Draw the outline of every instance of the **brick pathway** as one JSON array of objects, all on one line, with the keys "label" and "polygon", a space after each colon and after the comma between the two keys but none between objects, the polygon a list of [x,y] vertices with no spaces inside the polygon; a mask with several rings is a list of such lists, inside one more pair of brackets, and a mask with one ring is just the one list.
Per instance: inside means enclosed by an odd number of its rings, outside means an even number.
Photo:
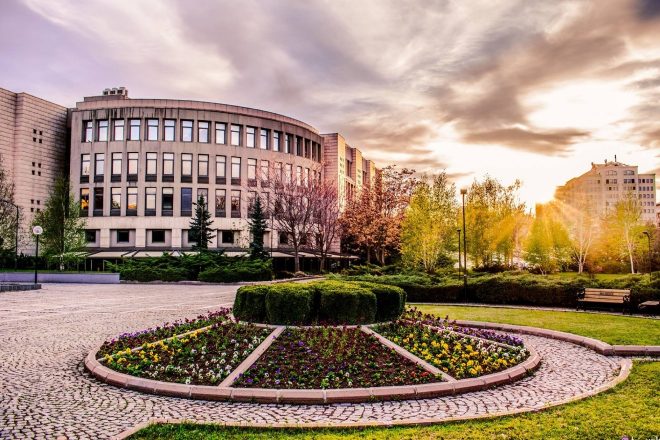
[{"label": "brick pathway", "polygon": [[266,405],[195,401],[146,395],[101,384],[84,372],[82,361],[90,350],[104,340],[119,333],[143,329],[175,318],[190,317],[232,302],[236,287],[225,286],[101,285],[45,285],[42,291],[0,293],[0,438],[56,438],[61,435],[71,439],[99,439],[111,437],[149,418],[181,418],[225,422],[277,423],[292,422],[298,423],[327,422],[333,423],[402,421],[485,415],[515,409],[534,409],[587,392],[612,380],[618,373],[619,358],[602,356],[590,350],[564,342],[524,335],[525,342],[535,347],[543,358],[542,366],[533,377],[491,390],[435,399],[363,404],[345,404],[321,406]]}]

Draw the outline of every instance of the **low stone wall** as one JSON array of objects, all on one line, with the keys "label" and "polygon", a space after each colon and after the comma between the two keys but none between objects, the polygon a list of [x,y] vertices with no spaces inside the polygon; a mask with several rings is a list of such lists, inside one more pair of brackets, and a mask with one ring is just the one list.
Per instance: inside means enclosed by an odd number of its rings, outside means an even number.
[{"label": "low stone wall", "polygon": [[37,290],[41,289],[41,284],[29,284],[31,283],[21,284],[14,283],[6,284],[0,283],[0,292],[18,291],[22,291]]},{"label": "low stone wall", "polygon": [[[119,273],[95,273],[91,272],[85,273],[59,273],[46,272],[42,273],[38,273],[37,283],[67,283],[90,284],[119,284],[120,278]],[[0,272],[0,283],[34,283],[34,272]]]}]

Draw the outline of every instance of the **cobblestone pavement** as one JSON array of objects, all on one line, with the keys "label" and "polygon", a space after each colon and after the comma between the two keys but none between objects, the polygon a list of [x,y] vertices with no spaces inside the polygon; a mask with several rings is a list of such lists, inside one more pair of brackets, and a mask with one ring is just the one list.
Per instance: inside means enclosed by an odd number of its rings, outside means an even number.
[{"label": "cobblestone pavement", "polygon": [[534,376],[499,388],[452,397],[394,402],[308,406],[210,402],[153,396],[115,388],[96,381],[85,372],[82,361],[89,351],[107,338],[126,331],[135,331],[179,318],[192,317],[221,305],[231,305],[236,286],[96,285],[45,285],[42,291],[0,293],[0,438],[20,438],[50,439],[62,436],[71,439],[99,439],[111,437],[149,418],[181,418],[221,422],[282,423],[330,422],[338,425],[349,422],[385,422],[491,414],[514,409],[535,409],[579,395],[607,383],[617,375],[620,358],[603,356],[584,348],[564,342],[531,336],[523,336],[526,343],[536,348],[543,358],[542,365]]}]

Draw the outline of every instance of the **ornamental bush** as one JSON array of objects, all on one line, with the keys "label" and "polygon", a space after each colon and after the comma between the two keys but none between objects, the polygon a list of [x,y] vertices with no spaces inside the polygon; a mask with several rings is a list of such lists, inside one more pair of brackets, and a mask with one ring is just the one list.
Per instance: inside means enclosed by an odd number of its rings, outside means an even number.
[{"label": "ornamental bush", "polygon": [[265,298],[266,318],[268,323],[285,325],[294,324],[302,324],[309,323],[314,319],[313,303],[314,291],[308,286],[304,284],[290,283],[282,283],[265,286],[268,290]]},{"label": "ornamental bush", "polygon": [[238,289],[235,300],[233,310],[233,315],[239,320],[253,322],[264,322],[266,318],[266,295],[269,290],[269,286],[265,285],[252,285],[248,286],[243,286]]},{"label": "ornamental bush", "polygon": [[200,272],[198,276],[198,281],[211,282],[223,282],[256,281],[266,281],[272,279],[272,265],[271,261],[239,259],[238,261],[222,266],[211,267]]},{"label": "ornamental bush", "polygon": [[344,283],[336,281],[325,281],[314,283],[312,287],[318,296],[318,318],[320,322],[334,324],[363,324],[375,322],[377,302],[375,294],[367,288],[353,283]]},{"label": "ornamental bush", "polygon": [[243,286],[238,290],[234,305],[234,314],[239,320],[277,324],[292,324],[309,325],[321,323],[352,325],[394,320],[402,313],[405,306],[405,292],[398,287],[381,285],[372,283],[355,283],[334,280],[308,283],[285,283],[266,285]]},{"label": "ornamental bush", "polygon": [[356,282],[355,284],[368,289],[376,295],[376,314],[375,321],[380,322],[395,320],[402,314],[405,308],[406,298],[406,292],[400,287],[367,282]]}]

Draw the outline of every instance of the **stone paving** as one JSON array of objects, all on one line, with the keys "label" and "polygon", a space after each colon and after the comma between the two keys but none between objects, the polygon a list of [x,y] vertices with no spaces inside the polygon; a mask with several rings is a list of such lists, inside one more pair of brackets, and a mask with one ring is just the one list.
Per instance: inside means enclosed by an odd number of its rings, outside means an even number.
[{"label": "stone paving", "polygon": [[519,409],[536,409],[580,395],[609,382],[618,374],[620,358],[602,356],[590,350],[565,342],[531,336],[522,337],[541,354],[543,361],[535,375],[510,385],[453,397],[393,402],[307,406],[287,405],[269,405],[200,401],[154,396],[116,388],[96,381],[84,371],[83,360],[89,351],[106,339],[123,332],[139,330],[179,318],[192,317],[223,305],[231,305],[237,286],[97,285],[45,285],[42,291],[0,293],[0,439],[18,438],[50,439],[62,436],[69,439],[101,439],[115,436],[126,429],[151,418],[179,418],[220,422],[275,423],[315,423],[395,422],[485,415]]}]

